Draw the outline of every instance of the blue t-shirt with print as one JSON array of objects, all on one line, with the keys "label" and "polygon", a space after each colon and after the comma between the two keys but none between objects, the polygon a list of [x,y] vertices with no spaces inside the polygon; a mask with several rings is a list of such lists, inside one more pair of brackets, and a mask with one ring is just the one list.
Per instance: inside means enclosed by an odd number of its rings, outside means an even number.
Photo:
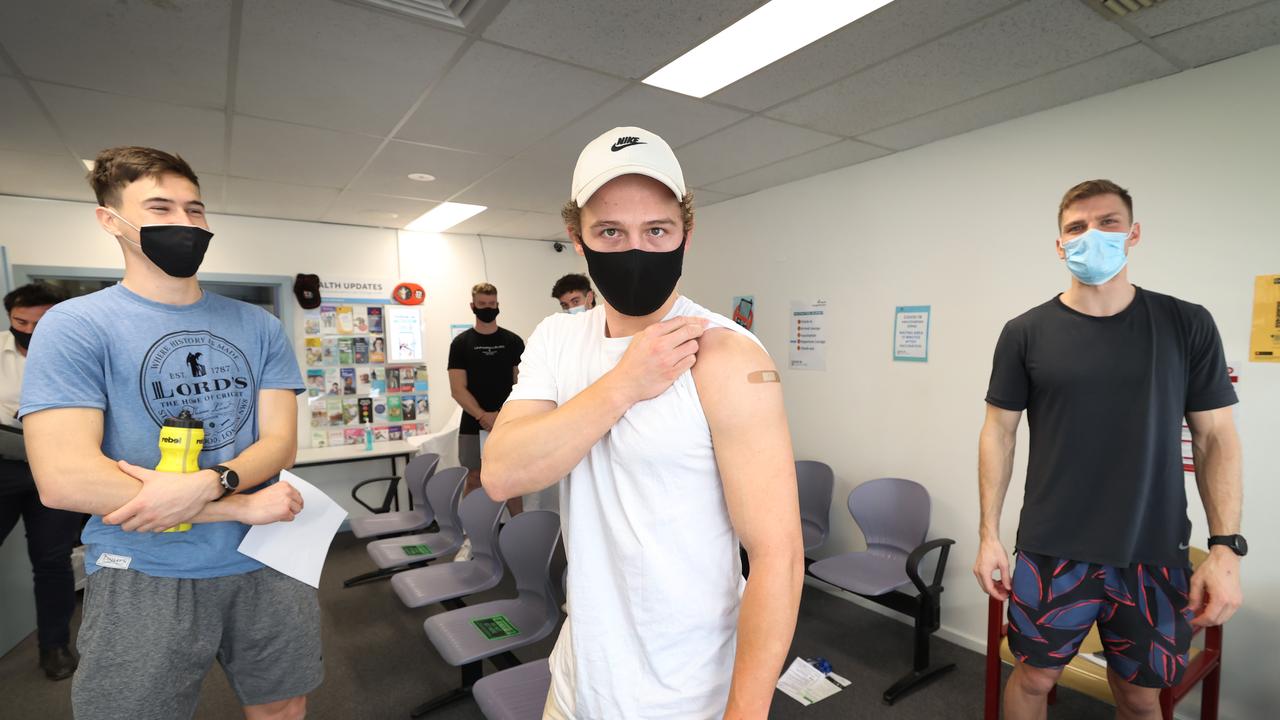
[{"label": "blue t-shirt with print", "polygon": [[[42,319],[29,347],[19,416],[54,408],[94,408],[104,411],[102,451],[110,459],[122,459],[141,467],[155,467],[159,461],[158,437],[163,421],[187,409],[204,423],[205,441],[198,465],[208,468],[238,456],[258,439],[257,401],[259,390],[283,389],[301,392],[303,386],[296,360],[279,320],[261,308],[207,292],[193,305],[168,305],[146,299],[119,285],[55,305]],[[138,533],[103,524],[101,516],[92,516],[81,537],[87,546],[86,571],[95,572],[101,552],[130,558],[129,569],[160,577],[203,578],[239,574],[262,568],[260,563],[236,551],[249,526],[236,522],[195,524],[189,532]]]}]

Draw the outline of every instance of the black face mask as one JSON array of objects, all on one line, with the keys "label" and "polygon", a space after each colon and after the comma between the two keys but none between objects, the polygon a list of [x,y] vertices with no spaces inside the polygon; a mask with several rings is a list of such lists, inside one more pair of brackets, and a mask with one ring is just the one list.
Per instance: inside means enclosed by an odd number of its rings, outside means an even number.
[{"label": "black face mask", "polygon": [[473,304],[472,307],[473,312],[479,321],[486,323],[492,323],[499,314],[499,308],[476,308]]},{"label": "black face mask", "polygon": [[10,331],[14,338],[17,345],[24,349],[28,349],[32,337],[32,333],[24,332],[19,331],[12,327],[10,327]]},{"label": "black face mask", "polygon": [[139,246],[146,257],[170,277],[185,278],[194,276],[198,270],[208,249],[213,233],[198,226],[170,224],[148,225],[137,228],[112,211],[115,216],[138,231],[140,238]]},{"label": "black face mask", "polygon": [[675,250],[664,252],[648,252],[634,249],[620,252],[606,253],[595,251],[581,241],[589,273],[603,297],[615,310],[627,316],[640,317],[650,315],[659,309],[671,295],[681,275],[685,240]]}]

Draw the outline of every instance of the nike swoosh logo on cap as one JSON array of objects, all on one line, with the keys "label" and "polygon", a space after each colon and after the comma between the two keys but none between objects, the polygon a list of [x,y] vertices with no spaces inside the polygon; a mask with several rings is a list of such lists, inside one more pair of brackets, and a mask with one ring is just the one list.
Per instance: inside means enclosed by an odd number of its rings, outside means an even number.
[{"label": "nike swoosh logo on cap", "polygon": [[616,152],[625,148],[641,144],[646,144],[637,137],[631,136],[629,137],[620,137],[611,147],[611,151]]}]

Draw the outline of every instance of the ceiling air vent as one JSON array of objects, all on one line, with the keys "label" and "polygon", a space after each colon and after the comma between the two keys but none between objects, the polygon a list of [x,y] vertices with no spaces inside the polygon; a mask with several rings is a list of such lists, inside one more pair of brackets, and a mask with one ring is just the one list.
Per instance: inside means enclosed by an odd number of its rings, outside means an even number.
[{"label": "ceiling air vent", "polygon": [[1124,17],[1130,14],[1158,4],[1162,0],[1093,0],[1093,3],[1100,8],[1105,10],[1115,17]]},{"label": "ceiling air vent", "polygon": [[486,4],[488,0],[344,0],[349,4],[370,7],[378,10],[425,21],[442,24],[461,29],[469,29],[472,21]]}]

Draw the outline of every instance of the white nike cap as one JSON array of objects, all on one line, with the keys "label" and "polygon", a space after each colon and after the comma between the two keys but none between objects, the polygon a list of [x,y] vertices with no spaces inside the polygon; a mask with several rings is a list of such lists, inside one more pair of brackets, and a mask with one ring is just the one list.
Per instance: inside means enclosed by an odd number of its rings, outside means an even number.
[{"label": "white nike cap", "polygon": [[571,198],[582,208],[596,190],[621,175],[638,174],[648,176],[666,185],[675,195],[679,202],[685,196],[685,183],[680,165],[669,145],[658,135],[638,127],[619,127],[606,132],[589,143],[580,154],[573,176]]}]

